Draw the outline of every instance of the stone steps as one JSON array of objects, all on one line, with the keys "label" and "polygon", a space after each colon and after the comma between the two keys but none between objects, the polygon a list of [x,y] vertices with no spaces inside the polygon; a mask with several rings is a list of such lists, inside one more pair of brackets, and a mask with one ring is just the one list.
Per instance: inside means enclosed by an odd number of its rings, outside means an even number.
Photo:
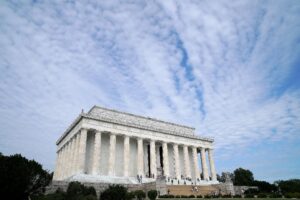
[{"label": "stone steps", "polygon": [[167,192],[172,195],[188,195],[186,196],[192,195],[196,195],[194,196],[201,195],[209,195],[213,194],[218,193],[219,190],[217,186],[210,185],[208,186],[201,186],[183,185],[167,185]]}]

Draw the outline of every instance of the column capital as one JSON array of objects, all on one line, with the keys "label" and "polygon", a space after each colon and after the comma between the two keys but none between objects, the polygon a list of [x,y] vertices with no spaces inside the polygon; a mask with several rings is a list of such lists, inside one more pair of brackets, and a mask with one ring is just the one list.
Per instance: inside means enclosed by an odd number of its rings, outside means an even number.
[{"label": "column capital", "polygon": [[200,148],[197,146],[192,145],[191,148],[194,149],[198,150]]},{"label": "column capital", "polygon": [[178,148],[179,144],[177,143],[172,143],[173,146],[177,146]]},{"label": "column capital", "polygon": [[80,131],[88,131],[90,129],[86,127],[82,127],[81,126]]},{"label": "column capital", "polygon": [[107,132],[111,135],[116,135],[114,136],[119,135],[115,132]]},{"label": "column capital", "polygon": [[104,130],[100,130],[96,129],[95,132],[96,133],[102,133],[103,131]]}]

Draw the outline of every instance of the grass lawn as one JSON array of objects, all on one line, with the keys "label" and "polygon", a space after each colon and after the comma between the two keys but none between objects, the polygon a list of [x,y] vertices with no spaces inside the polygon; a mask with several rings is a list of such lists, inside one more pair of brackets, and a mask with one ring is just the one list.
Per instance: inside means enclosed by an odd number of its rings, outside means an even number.
[{"label": "grass lawn", "polygon": [[[288,200],[288,198],[207,198],[209,199],[203,198],[158,198],[161,200],[278,200],[283,199]],[[295,198],[289,198],[289,199],[293,200],[291,199],[297,199]]]}]

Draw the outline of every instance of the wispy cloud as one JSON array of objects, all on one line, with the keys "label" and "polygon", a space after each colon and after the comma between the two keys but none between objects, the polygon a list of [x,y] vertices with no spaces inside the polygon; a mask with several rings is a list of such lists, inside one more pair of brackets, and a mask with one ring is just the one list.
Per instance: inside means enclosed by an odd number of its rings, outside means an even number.
[{"label": "wispy cloud", "polygon": [[210,2],[184,1],[120,2],[116,1],[83,3],[78,1],[60,2],[1,1],[0,6],[0,109],[1,117],[0,150],[7,153],[24,152],[27,156],[37,158],[49,168],[53,168],[55,147],[54,142],[82,108],[88,109],[95,104],[101,105],[194,126],[201,135],[215,137],[218,157],[229,157],[236,148],[249,148],[254,143],[258,143],[262,141],[299,140],[300,122],[300,83],[298,78],[300,49],[299,42],[299,18],[300,4],[295,1],[237,1],[230,4],[226,1]]}]

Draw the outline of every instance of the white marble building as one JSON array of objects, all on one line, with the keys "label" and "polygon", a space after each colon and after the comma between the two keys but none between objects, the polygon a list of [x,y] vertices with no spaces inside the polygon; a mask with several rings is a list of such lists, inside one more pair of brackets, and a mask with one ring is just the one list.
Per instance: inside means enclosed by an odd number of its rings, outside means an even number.
[{"label": "white marble building", "polygon": [[196,136],[194,128],[167,122],[147,117],[139,116],[105,108],[95,106],[87,113],[81,113],[64,133],[57,141],[57,160],[53,180],[60,181],[68,181],[72,180],[96,182],[129,183],[138,183],[137,175],[142,176],[142,182],[149,182],[161,177],[165,177],[174,184],[188,184],[193,182],[193,184],[208,184],[217,183],[213,154],[213,139]]}]

